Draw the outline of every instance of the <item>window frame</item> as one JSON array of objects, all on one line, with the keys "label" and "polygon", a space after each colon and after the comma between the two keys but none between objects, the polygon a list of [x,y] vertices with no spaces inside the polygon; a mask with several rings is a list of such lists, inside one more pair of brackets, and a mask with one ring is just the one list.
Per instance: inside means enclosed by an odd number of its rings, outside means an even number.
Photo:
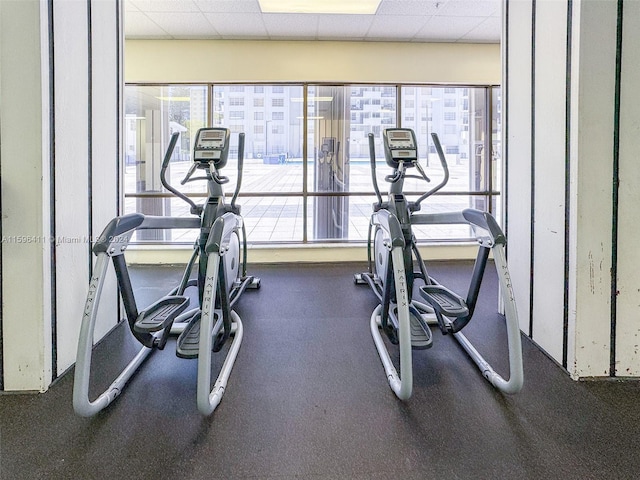
[{"label": "window frame", "polygon": [[[204,86],[207,90],[207,125],[213,125],[214,87],[228,86],[236,98],[249,88],[254,92],[262,92],[266,94],[268,87],[272,87],[272,93],[282,93],[287,86],[302,86],[305,102],[303,110],[303,157],[304,161],[303,180],[299,191],[283,192],[241,191],[239,197],[250,198],[269,197],[297,197],[302,199],[304,232],[302,240],[293,244],[343,243],[362,244],[364,240],[356,239],[325,239],[317,240],[309,238],[308,204],[312,198],[320,196],[343,197],[358,197],[375,195],[372,187],[370,191],[352,191],[327,193],[310,191],[307,187],[308,170],[306,165],[307,133],[307,92],[309,87],[328,85],[322,82],[297,82],[293,83],[263,82],[149,83],[127,82],[124,88],[149,86],[158,87],[187,86]],[[495,91],[501,96],[501,86],[494,84],[475,84],[463,85],[420,83],[366,83],[332,82],[330,85],[348,87],[375,87],[380,93],[379,99],[363,98],[362,105],[375,105],[382,108],[394,88],[396,96],[396,125],[402,126],[402,114],[403,106],[402,89],[427,88],[444,88],[446,92],[462,88],[485,89],[485,104],[487,132],[484,153],[486,157],[484,165],[487,184],[484,189],[472,191],[440,191],[436,195],[440,197],[483,197],[486,210],[493,214],[497,211],[502,212],[500,200],[502,185],[496,185],[497,180],[504,178],[504,165],[500,164],[501,172],[499,176],[495,176],[494,147],[496,136],[494,129],[495,120],[493,110]],[[128,192],[122,187],[121,193],[123,209],[125,198],[157,197],[167,197],[166,193],[155,194]],[[419,243],[449,243],[466,242],[471,240],[471,236],[462,238],[419,239]],[[267,241],[251,241],[256,244],[278,244],[291,242]],[[352,109],[348,116],[363,114],[362,110]],[[462,124],[463,118],[453,111],[456,123]],[[244,119],[251,122],[254,115],[243,112]],[[380,110],[376,109],[381,120],[386,119]],[[195,193],[188,196],[201,197],[204,194]],[[245,108],[264,108],[264,103],[262,107],[245,106]],[[417,98],[414,107],[419,111]],[[408,196],[421,192],[407,192]],[[498,142],[503,134],[498,131]],[[381,127],[388,128],[383,121]],[[363,112],[370,116],[372,112]],[[161,241],[159,243],[177,243]],[[353,96],[362,98],[361,94]],[[226,192],[230,197],[232,192]],[[498,221],[502,223],[499,214]],[[234,123],[234,119],[228,118]]]}]

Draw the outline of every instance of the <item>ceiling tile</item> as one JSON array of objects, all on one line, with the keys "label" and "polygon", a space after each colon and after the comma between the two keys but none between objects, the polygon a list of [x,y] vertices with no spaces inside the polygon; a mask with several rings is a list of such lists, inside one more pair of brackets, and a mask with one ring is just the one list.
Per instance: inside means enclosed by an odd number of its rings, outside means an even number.
[{"label": "ceiling tile", "polygon": [[439,16],[479,17],[480,16],[485,17],[493,15],[495,12],[500,10],[501,6],[500,0],[449,0],[441,6],[435,14]]},{"label": "ceiling tile", "polygon": [[168,12],[166,13],[148,13],[149,18],[174,38],[178,39],[197,38],[220,38],[219,34],[207,20],[203,13],[198,13]]},{"label": "ceiling tile", "polygon": [[134,5],[131,1],[125,1],[124,4],[124,11],[127,12],[131,11],[140,12],[140,9]]},{"label": "ceiling tile", "polygon": [[431,16],[438,12],[439,9],[437,5],[442,6],[446,0],[435,1],[415,0],[382,0],[382,1],[375,15],[400,15],[423,16]]},{"label": "ceiling tile", "polygon": [[461,38],[462,41],[474,43],[477,42],[482,42],[499,43],[502,25],[502,19],[498,17],[489,17]]},{"label": "ceiling tile", "polygon": [[194,0],[194,2],[201,11],[207,13],[261,13],[258,2],[257,0]]},{"label": "ceiling tile", "polygon": [[148,13],[153,12],[198,12],[199,10],[193,0],[127,0],[130,2],[141,11]]},{"label": "ceiling tile", "polygon": [[472,30],[485,20],[485,18],[479,17],[433,17],[415,36],[415,40],[430,41],[442,41],[443,38],[453,41],[457,41]]},{"label": "ceiling tile", "polygon": [[318,19],[319,15],[297,14],[280,14],[274,13],[272,14],[264,14],[262,15],[266,29],[270,38],[277,39],[313,39],[317,38],[318,28]]},{"label": "ceiling tile", "polygon": [[218,33],[224,38],[230,39],[251,38],[262,39],[267,38],[267,31],[262,20],[262,16],[259,14],[223,13],[204,13],[205,17]]},{"label": "ceiling tile", "polygon": [[327,39],[348,39],[359,40],[363,39],[369,30],[373,22],[373,17],[369,15],[320,15],[318,25],[318,39],[324,40]]},{"label": "ceiling tile", "polygon": [[381,39],[393,41],[404,41],[412,39],[422,28],[427,20],[423,17],[408,16],[400,15],[383,15],[374,17],[371,27],[368,32],[366,38],[371,40],[376,39]]},{"label": "ceiling tile", "polygon": [[163,30],[145,14],[141,12],[127,11],[125,14],[125,36],[128,38],[170,38],[169,34]]}]

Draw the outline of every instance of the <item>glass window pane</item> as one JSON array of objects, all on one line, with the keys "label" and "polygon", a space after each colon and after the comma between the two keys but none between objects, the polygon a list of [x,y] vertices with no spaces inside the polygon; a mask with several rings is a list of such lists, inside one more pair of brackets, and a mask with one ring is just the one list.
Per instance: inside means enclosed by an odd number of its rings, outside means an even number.
[{"label": "glass window pane", "polygon": [[[501,121],[502,117],[502,93],[500,87],[492,87],[491,90],[491,128],[491,180],[490,190],[497,192],[502,192],[503,172],[502,166],[503,162],[502,155],[502,125]],[[492,198],[491,210],[490,210],[501,226],[502,224],[502,203],[500,197],[497,196]]]},{"label": "glass window pane", "polygon": [[[244,159],[243,176],[241,192],[246,193],[302,192],[302,109],[302,86],[297,85],[277,86],[265,85],[260,87],[233,85],[215,85],[213,91],[214,126],[223,126],[231,129],[230,158],[223,174],[231,179],[225,187],[225,191],[234,192],[237,176],[238,133],[244,133]],[[233,99],[238,96],[238,92],[242,92],[244,103],[240,106]]]},{"label": "glass window pane", "polygon": [[500,192],[502,184],[502,131],[501,116],[502,100],[500,87],[493,87],[491,90],[492,112],[491,124],[492,146],[491,156],[492,158],[492,171],[493,175],[492,182],[492,189]]},{"label": "glass window pane", "polygon": [[[160,169],[172,132],[180,132],[180,137],[173,153],[167,174],[170,183],[177,186],[191,164],[191,145],[198,129],[206,125],[207,113],[207,87],[202,85],[190,86],[125,86],[124,146],[125,156],[123,174],[124,194],[149,193],[160,193],[165,191],[160,182]],[[166,198],[155,197],[133,198],[129,197],[125,200],[124,213],[136,212],[153,215],[176,215],[175,203]],[[158,239],[158,231],[138,232],[138,241],[151,240],[171,241],[173,237],[170,233]],[[180,189],[185,192],[205,192],[206,186],[203,181],[198,184],[188,184]]]},{"label": "glass window pane", "polygon": [[240,204],[249,243],[278,242],[299,243],[303,241],[303,202],[302,197],[276,197],[263,196],[239,198],[238,203]]},{"label": "glass window pane", "polygon": [[[308,190],[312,192],[332,193],[349,191],[349,175],[348,150],[344,148],[349,137],[350,110],[349,103],[349,87],[328,85],[308,86],[308,147]],[[348,205],[349,201],[348,197],[314,196],[308,200],[313,213],[310,218],[309,235],[310,240],[348,238]]]},{"label": "glass window pane", "polygon": [[489,185],[487,174],[488,170],[485,148],[486,143],[487,121],[486,88],[452,87],[402,87],[403,110],[402,126],[412,128],[417,135],[420,160],[428,166],[427,175],[435,176],[440,168],[439,161],[430,137],[431,132],[437,133],[444,150],[450,172],[450,179],[444,191],[474,192],[485,192]]},{"label": "glass window pane", "polygon": [[367,196],[363,195],[350,197],[349,230],[349,241],[355,241],[366,242],[368,237],[368,231],[370,219],[373,210],[373,206],[377,201],[375,195]]},{"label": "glass window pane", "polygon": [[[432,182],[407,177],[404,190],[412,200],[439,182],[444,174],[429,133],[438,132],[448,163],[451,178],[442,193],[423,201],[422,211],[458,211],[465,208],[490,209],[500,221],[501,206],[499,198],[488,196],[491,191],[498,192],[502,181],[501,152],[501,91],[499,87],[463,87],[401,86],[400,91],[393,85],[212,85],[213,98],[209,102],[207,85],[132,86],[125,89],[125,120],[124,213],[137,212],[158,215],[190,215],[188,206],[181,200],[153,195],[165,193],[160,183],[159,170],[171,133],[177,130],[182,133],[168,169],[171,184],[203,201],[207,182],[179,184],[191,164],[191,146],[197,129],[206,125],[208,105],[212,108],[213,125],[227,127],[232,131],[229,160],[221,174],[231,179],[223,188],[230,196],[237,184],[237,162],[240,134],[244,134],[244,165],[240,200],[250,242],[365,241],[374,200],[369,154],[369,134],[373,134],[377,183],[384,198],[389,186],[384,177],[392,172],[385,162],[382,147],[382,130],[395,126],[400,100],[402,113],[401,126],[413,128],[418,140],[419,160]],[[468,226],[415,226],[418,240],[464,240],[472,238]],[[145,242],[178,242],[191,244],[197,233],[189,231],[156,232],[137,232],[134,240]],[[304,89],[307,99],[307,139],[303,138]],[[303,186],[305,182],[309,195],[304,202]],[[303,144],[306,140],[307,159],[303,159]],[[291,197],[272,194],[296,194]]]},{"label": "glass window pane", "polygon": [[[340,192],[373,192],[369,162],[369,145],[368,134],[373,133],[376,140],[377,150],[381,152],[379,139],[383,128],[395,127],[396,111],[396,87],[361,85],[342,86],[312,85],[308,87],[308,162],[309,168],[308,191],[325,193]],[[359,237],[350,233],[351,197],[335,196],[318,196],[309,201],[313,206],[313,227],[309,237],[314,240],[342,238],[352,240]]]}]

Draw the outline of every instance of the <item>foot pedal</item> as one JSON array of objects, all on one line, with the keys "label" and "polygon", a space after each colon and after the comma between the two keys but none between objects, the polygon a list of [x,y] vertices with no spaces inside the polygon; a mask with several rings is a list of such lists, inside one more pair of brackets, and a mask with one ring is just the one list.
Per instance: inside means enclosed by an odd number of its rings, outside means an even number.
[{"label": "foot pedal", "polygon": [[367,281],[365,277],[366,276],[369,274],[365,273],[356,273],[358,274],[354,274],[354,283],[357,285],[366,285],[367,283]]},{"label": "foot pedal", "polygon": [[[197,358],[199,354],[199,345],[201,326],[201,311],[193,316],[177,339],[176,348],[176,354],[179,358],[192,359]],[[212,336],[217,337],[223,331],[222,322],[222,315],[220,310],[214,310],[214,323]],[[214,341],[212,346],[213,352],[218,351],[215,347],[217,342]],[[235,325],[232,324],[231,335],[235,332]]]},{"label": "foot pedal", "polygon": [[410,325],[411,343],[412,349],[418,350],[429,349],[432,345],[433,339],[431,330],[423,319],[419,316],[419,312],[410,311]]},{"label": "foot pedal", "polygon": [[420,287],[419,291],[422,298],[438,312],[442,315],[447,317],[454,318],[464,317],[468,315],[469,311],[465,301],[459,296],[441,285],[427,285]]},{"label": "foot pedal", "polygon": [[134,331],[141,333],[153,333],[164,329],[171,325],[175,318],[183,312],[189,304],[189,298],[182,296],[166,296],[156,302],[140,313],[134,325]]},{"label": "foot pedal", "polygon": [[198,357],[199,349],[200,330],[201,320],[201,312],[199,312],[193,316],[177,339],[176,350],[176,355],[181,358],[192,359]]}]

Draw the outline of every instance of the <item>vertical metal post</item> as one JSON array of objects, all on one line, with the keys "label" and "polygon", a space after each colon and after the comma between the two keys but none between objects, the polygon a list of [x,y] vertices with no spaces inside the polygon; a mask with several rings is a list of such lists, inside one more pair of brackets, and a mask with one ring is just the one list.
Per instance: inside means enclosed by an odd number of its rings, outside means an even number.
[{"label": "vertical metal post", "polygon": [[302,188],[303,196],[303,243],[308,243],[308,213],[307,215],[308,207],[308,84],[303,84],[303,147],[302,151],[303,159],[303,184]]},{"label": "vertical metal post", "polygon": [[485,97],[486,109],[485,140],[485,145],[484,149],[486,162],[485,169],[487,180],[485,186],[487,193],[487,203],[486,211],[493,214],[493,179],[493,140],[492,136],[493,132],[493,86],[485,86],[486,93]]}]

